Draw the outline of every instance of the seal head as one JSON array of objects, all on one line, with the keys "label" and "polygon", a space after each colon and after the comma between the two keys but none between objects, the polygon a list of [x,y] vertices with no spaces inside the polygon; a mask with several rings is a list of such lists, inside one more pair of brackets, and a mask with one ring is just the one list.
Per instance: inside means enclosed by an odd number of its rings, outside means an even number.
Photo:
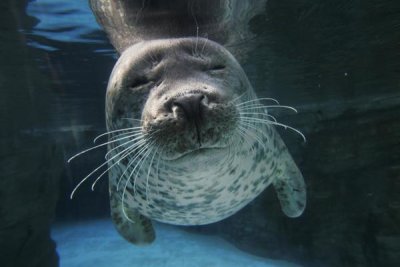
[{"label": "seal head", "polygon": [[125,119],[140,119],[144,135],[152,140],[152,146],[159,147],[159,152],[163,160],[173,160],[198,149],[215,148],[227,148],[235,130],[238,113],[232,100],[246,92],[250,85],[240,66],[229,52],[218,44],[209,40],[200,38],[186,38],[184,39],[157,40],[135,44],[123,53],[112,74],[107,92],[107,109],[109,130],[126,127],[133,122]]}]

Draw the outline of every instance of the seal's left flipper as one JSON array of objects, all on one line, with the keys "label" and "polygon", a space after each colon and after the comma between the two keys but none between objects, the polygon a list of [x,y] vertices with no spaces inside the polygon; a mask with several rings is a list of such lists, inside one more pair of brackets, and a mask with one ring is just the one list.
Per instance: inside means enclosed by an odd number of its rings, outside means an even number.
[{"label": "seal's left flipper", "polygon": [[[306,186],[302,174],[293,160],[283,141],[279,140],[281,141],[280,154],[278,162],[277,177],[273,180],[273,185],[279,199],[281,206],[282,211],[289,217],[296,217],[300,216],[303,212],[306,206]],[[279,136],[277,138],[281,139]]]}]

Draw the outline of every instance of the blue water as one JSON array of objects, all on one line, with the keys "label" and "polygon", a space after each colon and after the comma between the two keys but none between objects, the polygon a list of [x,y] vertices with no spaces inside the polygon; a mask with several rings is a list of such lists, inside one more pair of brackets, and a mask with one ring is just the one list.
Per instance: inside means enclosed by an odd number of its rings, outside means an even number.
[{"label": "blue water", "polygon": [[214,236],[207,236],[189,233],[180,228],[167,225],[155,224],[157,238],[155,242],[149,246],[136,247],[129,244],[117,234],[110,220],[105,219],[57,225],[53,228],[53,237],[57,243],[61,266],[69,267],[90,266],[102,267],[119,266],[173,267],[287,267],[293,267],[300,266],[285,261],[277,260],[269,260],[264,258],[253,256],[241,251],[222,239]]},{"label": "blue water", "polygon": [[[108,214],[107,192],[104,187],[107,182],[103,181],[103,188],[99,190],[95,196],[88,194],[87,188],[82,189],[72,201],[65,197],[61,197],[60,206],[66,205],[66,209],[59,209],[55,225],[52,230],[52,236],[57,245],[57,251],[60,257],[60,266],[65,267],[92,266],[100,267],[123,266],[172,267],[233,267],[281,267],[298,266],[285,261],[268,259],[254,256],[240,250],[221,238],[213,235],[203,235],[190,233],[178,227],[159,224],[155,224],[157,238],[153,245],[142,247],[137,247],[125,241],[116,231],[109,218],[96,220],[88,219],[83,222],[77,218],[72,220],[70,215],[66,223],[64,220],[66,213],[72,213],[74,217],[79,217],[80,211],[88,199],[94,203],[93,199],[102,198],[95,207],[98,212],[95,216]],[[83,82],[95,81],[99,84],[103,84],[101,88],[84,87],[79,80],[69,82],[63,77],[54,77],[56,82],[65,88],[64,93],[58,100],[62,104],[58,107],[60,115],[56,117],[55,127],[44,129],[39,128],[25,133],[29,134],[58,136],[65,141],[65,135],[71,133],[75,136],[75,141],[83,146],[87,146],[80,135],[92,131],[102,131],[103,114],[95,116],[95,110],[101,110],[101,106],[93,103],[89,93],[97,90],[97,99],[101,104],[108,75],[94,77],[90,72],[93,68],[87,69],[80,64],[74,65],[70,61],[80,60],[76,54],[75,58],[63,56],[69,54],[76,53],[79,47],[84,46],[89,53],[98,57],[107,57],[106,62],[111,65],[115,60],[115,53],[102,32],[90,10],[87,1],[68,1],[37,0],[31,1],[26,10],[27,14],[37,19],[37,24],[31,29],[21,29],[28,39],[27,44],[33,48],[48,53],[52,59],[56,59],[63,63],[64,75],[71,77],[74,72],[80,68],[87,77]],[[70,164],[74,178],[85,171],[75,169],[74,164]],[[43,67],[45,71],[51,71],[52,67],[44,63]],[[71,187],[76,182],[72,180],[67,188]],[[82,168],[89,169],[92,163]],[[84,112],[88,108],[94,112]],[[80,52],[79,56],[87,56]],[[67,190],[63,193],[67,194],[71,191]],[[90,58],[84,61],[90,63]],[[95,161],[100,162],[98,157]]]},{"label": "blue water", "polygon": [[[26,11],[28,15],[37,18],[39,21],[31,32],[31,34],[53,40],[64,42],[101,43],[105,41],[103,40],[96,39],[90,36],[92,32],[99,31],[100,28],[91,12],[87,1],[63,1],[40,0],[36,1],[32,1],[28,6]],[[46,46],[37,42],[32,42],[31,45],[40,48],[50,51],[56,51],[57,47]]]}]

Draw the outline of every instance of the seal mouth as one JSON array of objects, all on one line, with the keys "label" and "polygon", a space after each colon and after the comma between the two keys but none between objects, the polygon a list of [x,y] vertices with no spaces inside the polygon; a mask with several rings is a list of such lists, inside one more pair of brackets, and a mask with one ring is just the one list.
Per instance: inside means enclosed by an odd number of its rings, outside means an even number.
[{"label": "seal mouth", "polygon": [[195,149],[189,150],[175,157],[164,158],[165,161],[172,162],[181,162],[189,160],[190,161],[194,159],[198,160],[202,158],[206,160],[211,160],[215,157],[212,156],[217,156],[221,153],[226,152],[224,151],[228,149],[228,147],[200,147]]}]

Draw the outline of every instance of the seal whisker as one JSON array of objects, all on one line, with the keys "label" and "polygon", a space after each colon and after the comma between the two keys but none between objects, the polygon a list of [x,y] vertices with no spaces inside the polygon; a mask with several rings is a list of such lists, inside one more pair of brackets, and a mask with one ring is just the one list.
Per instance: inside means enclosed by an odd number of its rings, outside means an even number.
[{"label": "seal whisker", "polygon": [[116,150],[121,147],[124,146],[125,146],[129,143],[133,142],[137,142],[131,146],[133,146],[146,142],[146,141],[143,136],[144,135],[139,135],[141,136],[138,136],[133,139],[123,143],[111,149],[105,154],[105,160],[112,152],[112,151]]},{"label": "seal whisker", "polygon": [[[110,134],[110,136],[108,136],[108,141],[114,140],[123,136],[129,135],[133,134],[136,135],[142,132],[140,131],[142,130],[131,130],[129,131],[124,132],[120,131],[123,133],[116,133],[118,134],[112,133],[105,133],[104,136],[107,136],[105,135]],[[97,140],[93,140],[94,143],[98,141],[99,138],[95,139]]]},{"label": "seal whisker", "polygon": [[[108,171],[122,160],[128,156],[133,152],[141,147],[145,144],[146,140],[141,140],[132,145],[118,153],[114,156],[118,156],[122,155],[119,159],[110,166],[103,172],[99,175],[93,183],[91,188],[94,192],[94,188],[97,183],[102,176],[108,172]],[[113,151],[119,147],[123,146],[139,138],[144,138],[141,136],[139,137],[138,137],[133,140],[128,141],[112,149],[111,149],[107,152],[105,157],[107,158],[107,154],[108,155]],[[105,162],[105,163],[109,163],[114,157]],[[89,176],[94,173],[96,170],[92,172]]]},{"label": "seal whisker", "polygon": [[[133,180],[133,185],[134,195],[136,195],[136,179],[140,173],[141,170],[143,165],[147,158],[151,153],[154,149],[152,148],[144,152],[144,153],[143,157],[141,157],[135,166],[129,178],[127,179],[130,180],[132,175],[133,174],[134,174],[136,167],[137,169],[137,170]],[[150,146],[146,147],[149,148]],[[140,168],[137,168],[138,167]]]},{"label": "seal whisker", "polygon": [[[93,142],[95,143],[98,139],[109,134],[123,131],[128,131],[128,133],[134,132],[138,132],[143,128],[140,126],[138,127],[134,127],[121,129],[105,132],[101,134],[94,138]],[[125,133],[121,133],[121,135],[123,134],[127,134]],[[136,130],[137,129],[139,130]]]},{"label": "seal whisker", "polygon": [[159,132],[157,131],[154,132],[146,138],[143,140],[146,142],[141,143],[139,147],[138,145],[133,151],[141,148],[141,150],[132,155],[129,155],[133,158],[128,162],[128,164],[118,180],[117,187],[117,191],[119,190],[119,186],[122,179],[125,174],[133,163],[140,155],[143,151],[143,150],[147,149],[148,146],[154,143],[153,141],[149,143],[153,138],[155,133]]},{"label": "seal whisker", "polygon": [[[128,148],[132,150],[126,151],[126,153],[130,154],[137,149],[141,147],[146,143],[145,140],[140,140],[131,145],[130,144]],[[106,160],[108,156],[110,153],[111,155],[110,151],[114,151],[115,150],[119,147],[121,146],[125,146],[132,141],[130,141],[123,143],[123,144],[109,150],[109,151],[106,155]],[[116,154],[120,154],[120,152],[119,152]],[[126,150],[125,148],[124,150]]]},{"label": "seal whisker", "polygon": [[246,101],[240,103],[235,106],[240,106],[244,105],[248,103],[256,102],[265,100],[274,102],[278,105],[279,105],[279,101],[273,98],[257,98],[253,99]]},{"label": "seal whisker", "polygon": [[159,180],[160,170],[159,166],[160,162],[161,154],[159,154],[156,167],[156,179],[155,184],[156,182],[156,188],[158,195],[160,195],[159,186]]},{"label": "seal whisker", "polygon": [[[232,152],[231,153],[232,148],[233,147],[229,145],[228,147],[228,151],[225,157],[225,161],[223,162],[222,166],[226,166],[225,164],[227,163],[230,157]],[[230,141],[229,143],[231,143]]]},{"label": "seal whisker", "polygon": [[243,134],[247,144],[249,147],[251,152],[254,152],[255,148],[256,149],[254,145],[253,138],[246,130],[242,128]]},{"label": "seal whisker", "polygon": [[149,54],[151,62],[149,62],[146,58],[145,61],[151,66],[156,62],[158,61],[157,57],[153,51],[152,51],[150,52],[149,53]]},{"label": "seal whisker", "polygon": [[263,109],[265,110],[266,108],[264,104],[258,103],[250,103],[252,104],[247,104],[240,107],[237,107],[239,111],[240,110],[246,110],[259,109]]},{"label": "seal whisker", "polygon": [[[233,142],[239,139],[237,138],[241,138],[240,137],[239,133],[236,130],[230,137],[228,143],[229,145],[227,146],[228,150],[224,158],[224,161],[222,161],[221,166],[227,166],[228,162],[231,158],[232,154],[232,151],[235,151],[238,146],[238,142]],[[237,136],[238,134],[239,136]],[[236,149],[233,149],[234,148]]]},{"label": "seal whisker", "polygon": [[193,2],[189,4],[188,8],[190,8],[190,11],[196,26],[196,39],[195,44],[194,51],[192,51],[193,55],[197,55],[197,48],[199,37],[199,26],[196,15],[193,9],[194,7],[195,2]]},{"label": "seal whisker", "polygon": [[[123,216],[129,221],[133,223],[135,223],[135,221],[131,220],[127,215],[125,209],[125,195],[128,184],[130,180],[130,178],[135,169],[137,165],[136,163],[135,167],[126,180],[123,191],[121,197],[121,203]],[[119,185],[122,180],[125,173],[129,168],[131,164],[136,160],[134,159],[130,159],[129,163],[125,170],[121,175],[117,185],[117,191],[119,191]],[[143,148],[147,149],[148,147],[146,146]]]},{"label": "seal whisker", "polygon": [[242,127],[240,125],[237,129],[240,134],[242,137],[243,142],[246,142],[248,146],[249,148],[250,146],[250,150],[253,150],[253,146],[248,139],[248,136],[249,138],[247,131]]},{"label": "seal whisker", "polygon": [[[129,220],[130,220],[125,211],[125,207],[124,202],[125,197],[127,188],[132,176],[135,172],[136,169],[139,165],[142,166],[141,162],[143,162],[152,151],[152,149],[147,150],[149,146],[146,146],[145,149],[146,149],[144,153],[145,153],[139,160],[131,172],[125,183],[125,184],[122,195],[122,210],[125,217]],[[135,183],[136,177],[138,173],[137,173],[134,179],[133,187],[134,189],[134,194],[136,194],[135,187]],[[138,170],[139,173],[141,167]],[[134,160],[133,158],[132,163]],[[121,177],[122,179],[122,174]],[[121,182],[121,179],[120,180]],[[118,191],[118,188],[117,189]]]},{"label": "seal whisker", "polygon": [[304,142],[306,142],[306,138],[304,134],[300,131],[296,129],[295,128],[278,122],[272,121],[266,119],[262,119],[253,117],[245,117],[241,116],[240,118],[243,120],[259,123],[271,124],[273,125],[280,126],[286,129],[289,129],[297,133],[303,138]]},{"label": "seal whisker", "polygon": [[264,106],[259,105],[261,106],[247,107],[242,108],[242,110],[246,110],[254,108],[261,108],[261,107],[265,109],[272,108],[279,108],[288,109],[293,111],[297,113],[298,113],[297,109],[294,108],[290,106],[280,105],[262,105]]},{"label": "seal whisker", "polygon": [[204,50],[207,44],[208,40],[208,36],[203,37],[205,40],[203,46],[201,50],[200,55],[203,55],[204,54]]},{"label": "seal whisker", "polygon": [[237,101],[241,98],[246,95],[247,92],[245,92],[241,94],[237,97],[230,101],[233,103]]},{"label": "seal whisker", "polygon": [[142,4],[140,8],[136,13],[135,19],[135,23],[139,23],[138,22],[141,17],[143,11],[145,7],[146,0],[142,0]]},{"label": "seal whisker", "polygon": [[105,174],[112,168],[119,163],[125,158],[130,155],[133,151],[142,146],[142,144],[139,144],[137,143],[129,147],[131,149],[127,151],[119,158],[119,159],[110,166],[102,173],[99,175],[93,183],[91,188],[93,192],[96,184],[103,175]]},{"label": "seal whisker", "polygon": [[[222,166],[230,166],[231,163],[232,165],[234,161],[236,156],[236,152],[242,150],[242,147],[241,147],[244,141],[245,137],[244,133],[242,133],[237,129],[233,132],[231,140],[235,140],[235,141],[231,143],[235,144],[233,146],[229,145],[228,153],[227,157],[227,163]],[[236,140],[241,140],[241,142],[239,142]],[[228,159],[229,160],[231,161],[228,162]]]},{"label": "seal whisker", "polygon": [[196,24],[196,38],[195,47],[194,54],[198,56],[199,55],[197,50],[198,42],[199,38],[198,40],[199,30],[199,26],[197,26],[197,21],[195,18]]},{"label": "seal whisker", "polygon": [[275,117],[271,115],[266,113],[254,112],[240,112],[240,115],[254,115],[259,116],[257,115],[265,116],[272,119],[274,122],[278,122],[277,121]]},{"label": "seal whisker", "polygon": [[117,187],[117,191],[119,191],[119,185],[123,179],[123,178],[125,174],[129,169],[129,168],[133,163],[135,160],[135,158],[131,158],[130,160],[129,158],[129,161],[123,172],[119,177],[117,180],[118,180]]},{"label": "seal whisker", "polygon": [[[246,132],[247,134],[248,132],[248,135],[254,139],[264,147],[265,150],[265,147],[263,141],[259,139],[259,136],[253,131],[249,129],[244,128],[243,126],[238,126],[243,128],[241,129]],[[247,126],[250,126],[250,124],[247,124]]]},{"label": "seal whisker", "polygon": [[119,181],[118,179],[117,188],[117,192],[119,189],[120,182],[121,182],[124,175],[137,158],[139,158],[142,153],[148,149],[149,145],[148,143],[144,143],[140,146],[140,150],[138,151],[133,155],[132,154],[132,158],[129,163],[126,167],[125,171],[121,174]]},{"label": "seal whisker", "polygon": [[90,148],[82,151],[73,156],[67,160],[68,163],[75,158],[83,154],[93,150],[100,147],[113,143],[117,142],[124,139],[130,138],[132,136],[127,136],[115,140],[109,141],[103,143]]},{"label": "seal whisker", "polygon": [[[232,135],[232,139],[236,140],[241,139],[242,139],[242,136],[240,131],[235,130],[234,134]],[[235,151],[239,148],[240,144],[239,142],[235,142],[235,148],[234,150],[232,149],[234,151]],[[231,147],[230,149],[229,147],[230,151],[231,151]]]},{"label": "seal whisker", "polygon": [[[148,157],[146,156],[153,150],[149,149],[151,150],[145,151],[146,155],[143,156],[136,164],[134,168],[127,179],[127,180],[124,187],[122,195],[122,211],[124,215],[125,218],[130,221],[134,223],[136,223],[130,219],[127,215],[125,209],[125,205],[124,201],[126,193],[126,190],[128,185],[130,181],[131,176],[134,174],[135,170],[140,162],[144,159]],[[135,191],[135,182],[133,186],[134,188]],[[147,146],[146,149],[148,148]]]},{"label": "seal whisker", "polygon": [[[144,145],[144,144],[145,143],[140,141],[136,143],[130,146],[129,145],[129,150],[128,150],[115,162],[110,166],[102,173],[98,176],[92,185],[92,191],[93,191],[96,184],[101,177],[105,174],[113,167],[119,163],[125,158],[130,155],[130,154]],[[106,154],[110,153],[111,149],[110,151]],[[122,144],[125,145],[126,143]],[[117,148],[112,149],[113,150]]]},{"label": "seal whisker", "polygon": [[149,178],[153,162],[154,158],[157,153],[158,149],[158,147],[157,147],[154,152],[150,162],[147,174],[146,181],[146,202],[149,203],[148,196],[148,192]]},{"label": "seal whisker", "polygon": [[126,120],[130,120],[134,121],[143,122],[143,120],[142,119],[128,118],[122,118],[120,119]]},{"label": "seal whisker", "polygon": [[115,140],[119,139],[124,136],[131,135],[131,137],[135,137],[141,135],[143,135],[142,131],[134,131],[136,132],[122,133],[114,135],[108,139],[111,140]]},{"label": "seal whisker", "polygon": [[119,156],[123,153],[130,149],[130,147],[128,147],[115,155],[111,158],[100,165],[91,172],[80,181],[75,187],[71,193],[70,198],[72,199],[76,191],[80,186],[84,182],[92,175],[101,168],[110,162],[110,161]]},{"label": "seal whisker", "polygon": [[265,136],[265,132],[262,131],[262,130],[258,128],[253,124],[249,122],[243,121],[241,121],[241,124],[250,128],[260,133],[264,136]]}]

